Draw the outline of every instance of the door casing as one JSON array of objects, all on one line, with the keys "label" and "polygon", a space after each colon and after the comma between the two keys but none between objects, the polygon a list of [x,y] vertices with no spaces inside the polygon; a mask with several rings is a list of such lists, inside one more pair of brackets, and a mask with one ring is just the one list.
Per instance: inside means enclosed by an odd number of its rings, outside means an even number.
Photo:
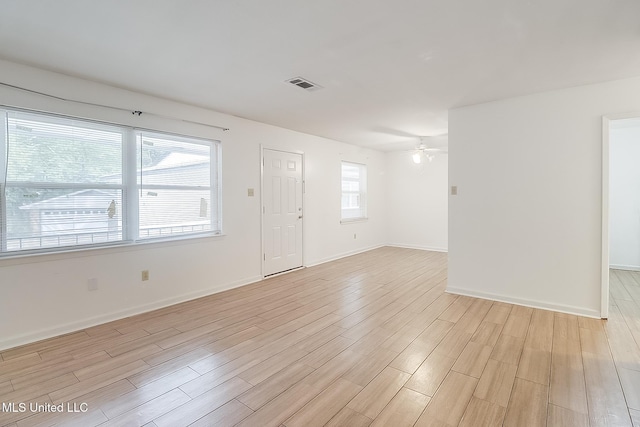
[{"label": "door casing", "polygon": [[601,318],[608,319],[609,303],[609,275],[610,261],[609,263],[610,249],[609,211],[610,173],[609,155],[610,149],[610,121],[635,118],[640,118],[640,112],[633,112],[629,113],[613,114],[603,116],[602,121],[602,224],[602,228],[601,271]]}]

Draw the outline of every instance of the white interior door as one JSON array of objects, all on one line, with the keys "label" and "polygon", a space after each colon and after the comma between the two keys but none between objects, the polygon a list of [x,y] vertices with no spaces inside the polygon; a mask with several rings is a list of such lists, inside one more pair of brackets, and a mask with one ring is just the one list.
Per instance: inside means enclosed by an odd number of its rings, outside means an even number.
[{"label": "white interior door", "polygon": [[296,268],[302,266],[302,244],[303,216],[302,193],[302,155],[293,153],[264,149],[263,154],[263,213],[264,275],[270,275]]}]

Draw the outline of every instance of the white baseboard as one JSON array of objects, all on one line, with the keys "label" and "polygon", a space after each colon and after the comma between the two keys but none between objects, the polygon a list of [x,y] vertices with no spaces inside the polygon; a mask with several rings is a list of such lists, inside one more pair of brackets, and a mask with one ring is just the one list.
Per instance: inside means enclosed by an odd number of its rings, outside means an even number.
[{"label": "white baseboard", "polygon": [[609,265],[610,269],[624,270],[629,271],[640,271],[640,266],[617,265],[611,264]]},{"label": "white baseboard", "polygon": [[222,285],[217,287],[185,294],[115,312],[97,316],[44,329],[35,332],[7,338],[0,339],[0,350],[4,350],[58,336],[78,331],[112,321],[152,311],[176,304],[207,296],[263,280],[262,276],[254,276]]},{"label": "white baseboard", "polygon": [[334,256],[323,258],[319,260],[311,261],[306,263],[305,267],[311,267],[326,263],[357,254],[366,252],[383,247],[388,245],[382,244],[384,245],[377,245],[365,248],[347,252],[342,253]]},{"label": "white baseboard", "polygon": [[420,245],[404,244],[389,244],[385,246],[402,248],[411,249],[415,249],[429,251],[448,253],[448,248],[444,248],[425,246]]},{"label": "white baseboard", "polygon": [[540,301],[517,298],[496,294],[482,292],[461,288],[447,287],[446,292],[453,294],[467,296],[484,299],[503,302],[518,305],[529,307],[560,312],[570,314],[600,319],[601,316],[599,311],[573,306],[551,303]]}]

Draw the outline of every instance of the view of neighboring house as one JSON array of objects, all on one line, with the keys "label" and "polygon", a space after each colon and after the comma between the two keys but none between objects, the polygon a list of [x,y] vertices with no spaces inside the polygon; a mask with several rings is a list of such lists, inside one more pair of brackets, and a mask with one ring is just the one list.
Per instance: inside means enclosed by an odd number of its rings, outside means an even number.
[{"label": "view of neighboring house", "polygon": [[[28,212],[30,229],[29,233],[20,233],[26,237],[8,238],[8,249],[14,250],[96,243],[122,240],[122,222],[121,213],[117,207],[120,200],[119,190],[106,190],[88,189],[72,192],[63,196],[54,197],[20,207],[21,210]],[[112,202],[116,207],[116,213],[110,217],[109,210]]]},{"label": "view of neighboring house", "polygon": [[[28,214],[28,221],[21,221],[29,224],[29,232],[22,231],[19,236],[9,236],[7,243],[8,250],[31,249],[99,243],[123,240],[123,227],[122,190],[106,189],[84,189],[77,191],[71,191],[67,194],[20,206],[20,210]],[[171,188],[171,182],[190,182],[199,183],[207,180],[210,173],[210,163],[209,158],[188,153],[172,152],[155,165],[138,169],[139,225],[139,239],[156,238],[172,234],[205,231],[210,230],[210,192],[209,188],[188,190]]]}]

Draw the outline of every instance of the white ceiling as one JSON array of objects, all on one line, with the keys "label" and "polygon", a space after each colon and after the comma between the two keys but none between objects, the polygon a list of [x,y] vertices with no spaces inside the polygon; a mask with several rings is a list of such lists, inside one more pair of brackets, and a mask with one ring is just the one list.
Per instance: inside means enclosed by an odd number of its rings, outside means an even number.
[{"label": "white ceiling", "polygon": [[[446,133],[448,108],[552,89],[640,75],[640,1],[636,0],[275,0],[112,0],[98,1],[76,0],[5,0],[0,15],[0,57],[7,59],[209,108],[250,119],[373,148],[391,150],[417,144],[417,137]],[[325,88],[310,93],[283,81],[299,75]]]}]

